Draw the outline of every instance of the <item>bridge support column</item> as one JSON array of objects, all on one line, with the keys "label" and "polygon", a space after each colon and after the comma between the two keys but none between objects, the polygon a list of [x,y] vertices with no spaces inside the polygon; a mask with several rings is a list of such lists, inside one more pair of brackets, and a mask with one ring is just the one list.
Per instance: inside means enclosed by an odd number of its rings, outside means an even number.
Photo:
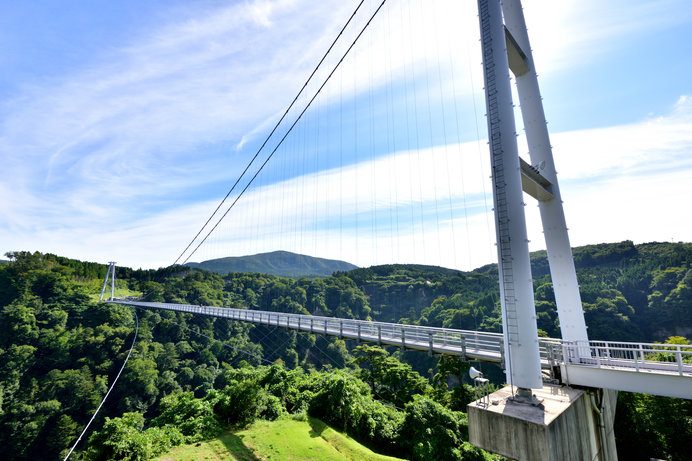
[{"label": "bridge support column", "polygon": [[617,461],[613,425],[617,395],[617,391],[597,389],[583,390],[563,386],[547,385],[540,389],[533,389],[533,403],[529,404],[513,397],[511,388],[506,387],[489,395],[489,399],[480,399],[468,405],[469,442],[474,445],[514,460],[588,460]]},{"label": "bridge support column", "polygon": [[[538,201],[549,264],[558,313],[561,332],[563,340],[587,342],[588,338],[578,284],[557,177],[547,125],[523,12],[520,0],[502,0],[502,7],[507,33],[522,55],[522,65],[513,68],[531,163],[550,184],[548,188],[552,199]],[[580,355],[589,353],[582,350]]]},{"label": "bridge support column", "polygon": [[110,301],[114,301],[115,281],[115,266],[116,262],[109,262],[109,266],[107,270],[106,278],[105,278],[101,294],[99,300],[99,302],[103,300],[109,277],[111,281],[111,288]]},{"label": "bridge support column", "polygon": [[480,25],[488,127],[492,174],[495,223],[498,255],[498,265],[505,357],[504,362],[508,383],[521,389],[523,394],[530,394],[529,389],[542,388],[542,379],[530,260],[522,191],[521,169],[517,146],[514,113],[509,76],[510,70],[506,45],[506,36],[500,0],[478,0],[479,21]]}]

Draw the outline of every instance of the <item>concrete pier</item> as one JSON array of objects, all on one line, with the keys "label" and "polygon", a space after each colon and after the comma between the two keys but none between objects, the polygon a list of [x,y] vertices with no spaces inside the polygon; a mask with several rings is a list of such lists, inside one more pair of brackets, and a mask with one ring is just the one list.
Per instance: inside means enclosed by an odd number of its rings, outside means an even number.
[{"label": "concrete pier", "polygon": [[558,460],[617,461],[617,456],[613,428],[617,391],[594,389],[585,390],[555,385],[547,385],[540,389],[534,389],[531,402],[524,402],[514,399],[510,388],[506,387],[491,394],[488,399],[480,399],[468,405],[469,441],[474,445],[514,460]]}]

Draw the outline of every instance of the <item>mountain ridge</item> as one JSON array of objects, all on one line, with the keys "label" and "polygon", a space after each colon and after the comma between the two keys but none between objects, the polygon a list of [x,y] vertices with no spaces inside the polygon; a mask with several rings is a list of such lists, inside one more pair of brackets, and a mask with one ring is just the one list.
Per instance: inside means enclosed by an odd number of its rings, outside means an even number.
[{"label": "mountain ridge", "polygon": [[322,258],[299,254],[281,250],[245,256],[236,256],[220,258],[194,263],[187,263],[186,266],[203,269],[220,274],[235,272],[261,273],[292,278],[309,277],[327,277],[336,272],[358,269],[358,266],[344,261]]}]

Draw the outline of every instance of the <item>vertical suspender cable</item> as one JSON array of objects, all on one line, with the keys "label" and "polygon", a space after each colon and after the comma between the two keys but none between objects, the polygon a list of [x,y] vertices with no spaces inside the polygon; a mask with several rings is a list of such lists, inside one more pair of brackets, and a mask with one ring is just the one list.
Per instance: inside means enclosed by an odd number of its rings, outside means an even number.
[{"label": "vertical suspender cable", "polygon": [[[336,43],[357,13],[365,0],[361,0],[360,2],[348,20],[321,59],[306,81],[301,89],[290,104],[265,140],[241,174],[231,188],[205,223],[178,257],[173,264],[174,265],[179,261],[207,226],[228,198],[260,153],[264,148],[269,140],[273,135],[286,116],[301,95]],[[187,260],[192,256],[189,254]]]},{"label": "vertical suspender cable", "polygon": [[258,169],[243,189],[212,228],[183,262],[184,265],[189,259],[206,240],[217,227],[244,194],[273,156],[311,105],[343,62],[367,28],[386,2],[388,0],[383,0],[376,10],[371,16],[335,66],[310,100],[298,116],[272,151]]}]

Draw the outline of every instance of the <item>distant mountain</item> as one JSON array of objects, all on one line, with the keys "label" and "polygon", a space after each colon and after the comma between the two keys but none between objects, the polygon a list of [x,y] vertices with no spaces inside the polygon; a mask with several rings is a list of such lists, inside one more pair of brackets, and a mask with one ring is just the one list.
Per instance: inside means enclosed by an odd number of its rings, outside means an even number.
[{"label": "distant mountain", "polygon": [[222,274],[233,272],[263,273],[292,278],[305,277],[326,277],[337,271],[347,271],[359,268],[354,265],[343,261],[326,259],[297,254],[285,251],[276,251],[268,253],[263,253],[250,256],[230,257],[209,260],[198,263],[187,263],[186,265]]}]

